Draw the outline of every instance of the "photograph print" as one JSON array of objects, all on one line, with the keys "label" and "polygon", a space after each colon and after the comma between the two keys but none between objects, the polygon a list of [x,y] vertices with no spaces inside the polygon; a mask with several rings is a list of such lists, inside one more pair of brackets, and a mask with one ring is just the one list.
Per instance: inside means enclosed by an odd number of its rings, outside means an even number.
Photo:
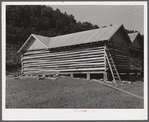
[{"label": "photograph print", "polygon": [[144,91],[147,87],[145,72],[146,69],[145,64],[147,53],[143,50],[147,48],[143,45],[147,45],[146,30],[144,24],[145,8],[144,4],[132,4],[128,5],[116,4],[107,4],[103,5],[99,4],[74,4],[70,3],[70,5],[59,2],[59,4],[42,3],[26,4],[22,4],[15,2],[17,4],[6,3],[2,6],[6,8],[5,9],[5,52],[5,101],[4,105],[5,110],[13,109],[20,110],[24,109],[57,110],[71,110],[78,113],[86,113],[91,110],[97,109],[98,110],[106,109],[127,110],[133,109],[138,110],[144,110],[146,105],[145,100],[147,92]]}]

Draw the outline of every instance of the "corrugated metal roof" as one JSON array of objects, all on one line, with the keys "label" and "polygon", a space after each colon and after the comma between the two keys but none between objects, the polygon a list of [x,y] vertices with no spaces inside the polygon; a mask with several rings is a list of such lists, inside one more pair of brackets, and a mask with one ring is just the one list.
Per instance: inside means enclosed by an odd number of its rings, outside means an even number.
[{"label": "corrugated metal roof", "polygon": [[132,33],[128,34],[132,43],[133,43],[133,42],[139,33],[137,31],[136,33]]},{"label": "corrugated metal roof", "polygon": [[110,39],[110,38],[121,25],[116,25],[114,26],[113,26],[97,29],[90,30],[81,32],[75,33],[64,35],[59,36],[55,37],[47,37],[36,35],[34,33],[34,36],[49,48],[51,48],[67,46],[73,45],[86,43],[100,41],[106,40]]},{"label": "corrugated metal roof", "polygon": [[49,37],[42,36],[34,34],[32,34],[32,36],[39,40],[41,42],[48,48],[49,41]]},{"label": "corrugated metal roof", "polygon": [[[33,37],[37,39],[45,45],[45,47],[49,48],[53,48],[67,46],[75,45],[79,44],[88,43],[99,41],[109,40],[113,35],[122,25],[114,25],[116,26],[112,26],[96,29],[90,30],[74,33],[69,34],[65,35],[58,36],[54,37],[47,37],[34,34],[32,34]],[[18,50],[18,54],[22,49],[23,51],[23,45],[19,51]]]}]

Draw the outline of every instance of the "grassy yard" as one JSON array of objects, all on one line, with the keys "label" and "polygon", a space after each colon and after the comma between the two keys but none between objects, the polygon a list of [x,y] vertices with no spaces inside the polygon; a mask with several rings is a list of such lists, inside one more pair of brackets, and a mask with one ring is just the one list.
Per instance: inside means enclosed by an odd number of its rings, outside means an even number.
[{"label": "grassy yard", "polygon": [[[143,100],[132,96],[122,92],[101,84],[90,80],[81,79],[77,79],[66,77],[64,78],[57,78],[59,79],[53,81],[48,79],[46,80],[26,79],[18,80],[11,78],[7,79],[6,82],[6,108],[87,108],[139,108],[143,108]],[[123,89],[140,96],[143,96],[143,83],[141,82],[142,83],[127,84],[121,85],[123,86],[117,86],[122,89]]]}]

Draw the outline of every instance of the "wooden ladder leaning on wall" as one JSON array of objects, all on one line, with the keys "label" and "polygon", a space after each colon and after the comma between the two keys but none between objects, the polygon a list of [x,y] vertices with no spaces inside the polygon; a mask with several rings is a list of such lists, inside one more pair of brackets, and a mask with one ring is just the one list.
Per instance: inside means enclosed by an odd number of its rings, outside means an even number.
[{"label": "wooden ladder leaning on wall", "polygon": [[116,67],[112,57],[110,53],[109,49],[107,49],[105,50],[106,54],[105,57],[106,55],[106,59],[108,63],[112,76],[114,84],[115,83],[121,83],[122,81]]}]

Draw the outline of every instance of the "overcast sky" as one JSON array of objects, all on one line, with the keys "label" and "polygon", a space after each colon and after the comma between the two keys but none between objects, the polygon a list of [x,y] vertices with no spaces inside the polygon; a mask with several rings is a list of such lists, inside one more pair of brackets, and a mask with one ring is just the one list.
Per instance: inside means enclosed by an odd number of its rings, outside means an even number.
[{"label": "overcast sky", "polygon": [[74,15],[74,16],[77,21],[86,22],[86,21],[99,26],[100,27],[105,26],[109,26],[110,24],[114,25],[119,24],[123,24],[126,29],[132,30],[136,30],[140,32],[142,34],[144,34],[143,29],[144,20],[143,15],[144,17],[143,5],[51,5],[50,8],[51,6],[54,10],[58,8],[60,11],[64,13],[65,12],[70,15],[70,14]]}]

